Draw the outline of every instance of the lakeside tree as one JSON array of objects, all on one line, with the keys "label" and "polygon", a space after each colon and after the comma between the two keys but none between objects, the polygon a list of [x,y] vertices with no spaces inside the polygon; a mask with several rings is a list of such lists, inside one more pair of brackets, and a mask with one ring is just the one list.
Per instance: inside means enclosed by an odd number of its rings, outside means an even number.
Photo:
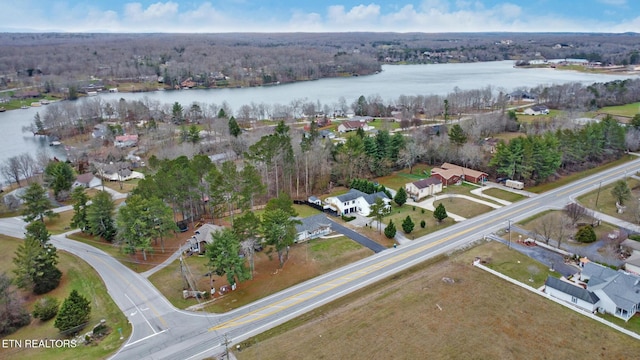
[{"label": "lakeside tree", "polygon": [[2,165],[0,165],[0,171],[5,179],[10,183],[15,182],[21,188],[21,176],[19,160],[18,156],[13,156],[3,161]]},{"label": "lakeside tree", "polygon": [[89,199],[87,194],[85,193],[85,189],[81,186],[76,186],[71,193],[71,197],[74,202],[73,206],[74,214],[69,225],[73,228],[77,228],[84,232],[87,228],[87,203]]},{"label": "lakeside tree", "polygon": [[624,180],[619,180],[615,182],[615,183],[611,193],[618,205],[623,206],[625,202],[631,198],[631,191],[626,181]]},{"label": "lakeside tree", "polygon": [[274,246],[275,250],[277,251],[280,264],[281,269],[288,258],[289,249],[295,240],[296,230],[295,225],[302,223],[298,220],[293,219],[289,213],[284,210],[278,208],[273,210],[267,211],[262,215],[262,231],[266,244]]},{"label": "lakeside tree", "polygon": [[393,220],[389,220],[389,222],[387,226],[385,227],[384,231],[384,235],[388,238],[390,239],[395,237],[397,230],[395,225],[393,222]]},{"label": "lakeside tree", "polygon": [[64,300],[53,325],[61,332],[65,332],[72,331],[76,333],[89,321],[91,310],[90,300],[81,295],[74,289],[66,299]]},{"label": "lakeside tree", "polygon": [[34,182],[29,185],[24,193],[21,197],[24,203],[24,209],[22,213],[25,222],[31,222],[35,220],[44,222],[45,217],[52,218],[59,216],[59,215],[51,210],[52,205],[51,202],[47,196],[46,189],[42,187],[39,183]]},{"label": "lakeside tree", "polygon": [[172,120],[175,124],[179,124],[179,125],[184,123],[184,113],[182,105],[178,102],[174,102],[171,112],[172,116]]},{"label": "lakeside tree", "polygon": [[448,217],[448,215],[444,206],[442,202],[438,204],[433,214],[434,218],[440,223],[441,222],[446,218]]},{"label": "lakeside tree", "polygon": [[230,285],[250,279],[250,273],[245,266],[245,260],[240,255],[240,244],[236,235],[232,229],[226,228],[211,234],[213,242],[206,245],[206,252],[209,262],[208,264],[216,275],[221,276],[225,275]]},{"label": "lakeside tree", "polygon": [[113,217],[115,206],[115,204],[109,193],[105,191],[100,191],[92,198],[92,204],[88,206],[87,213],[87,231],[90,235],[101,237],[110,242],[114,240],[116,233],[116,229]]},{"label": "lakeside tree", "polygon": [[55,161],[51,161],[44,170],[45,180],[49,187],[53,189],[56,199],[62,199],[66,198],[65,194],[70,190],[74,182],[75,178],[71,165],[65,162]]},{"label": "lakeside tree", "polygon": [[394,202],[399,206],[401,206],[405,204],[407,200],[407,194],[405,189],[403,188],[405,187],[400,187],[396,193],[396,194],[394,197]]},{"label": "lakeside tree", "polygon": [[0,336],[4,336],[12,333],[22,326],[29,324],[30,320],[30,316],[19,297],[11,286],[12,280],[5,272],[0,273]]},{"label": "lakeside tree", "polygon": [[241,135],[242,131],[242,130],[239,125],[235,118],[233,116],[229,119],[228,124],[229,130],[229,134],[235,138],[236,138]]}]

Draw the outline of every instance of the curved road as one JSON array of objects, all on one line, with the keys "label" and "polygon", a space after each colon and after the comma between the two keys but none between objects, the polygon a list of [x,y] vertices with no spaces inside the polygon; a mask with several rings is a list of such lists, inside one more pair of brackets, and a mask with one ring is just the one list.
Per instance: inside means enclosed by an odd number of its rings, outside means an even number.
[{"label": "curved road", "polygon": [[[134,329],[131,337],[113,358],[118,359],[199,359],[223,352],[225,335],[231,343],[241,341],[351,292],[437,255],[451,251],[507,226],[507,220],[516,222],[548,208],[562,207],[573,197],[596,189],[601,181],[603,185],[640,170],[640,159],[622,165],[585,178],[546,193],[500,208],[478,217],[473,218],[415,240],[409,244],[381,252],[362,260],[305,282],[228,313],[218,315],[187,312],[176,309],[143,277],[127,268],[106,254],[90,246],[67,239],[60,235],[51,237],[53,244],[62,250],[68,251],[83,258],[100,273],[111,295],[132,324]],[[0,233],[23,238],[23,222],[18,218],[0,219]]]}]

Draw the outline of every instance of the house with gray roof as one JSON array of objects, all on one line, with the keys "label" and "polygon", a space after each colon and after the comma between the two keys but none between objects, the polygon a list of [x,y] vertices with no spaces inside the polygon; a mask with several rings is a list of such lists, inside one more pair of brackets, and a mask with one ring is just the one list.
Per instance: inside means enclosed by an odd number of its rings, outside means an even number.
[{"label": "house with gray roof", "polygon": [[331,225],[327,219],[325,214],[318,214],[305,218],[299,219],[301,223],[296,225],[296,235],[295,242],[297,243],[304,242],[323,236],[327,235],[332,232]]},{"label": "house with gray roof", "polygon": [[437,177],[431,177],[426,179],[422,179],[418,181],[408,183],[405,185],[405,189],[408,195],[415,201],[419,201],[424,198],[428,196],[433,195],[442,191],[443,184],[441,180]]},{"label": "house with gray roof", "polygon": [[195,231],[193,236],[187,240],[188,250],[194,253],[203,254],[206,249],[206,245],[213,242],[212,234],[222,229],[222,227],[217,225],[211,224],[206,223],[201,226]]},{"label": "house with gray roof", "polygon": [[371,207],[375,202],[380,197],[388,208],[391,200],[384,192],[379,192],[372,194],[367,194],[361,191],[354,189],[350,189],[347,193],[340,195],[326,198],[325,202],[339,214],[344,215],[355,213],[365,216],[369,216],[371,212]]},{"label": "house with gray roof", "polygon": [[625,259],[625,270],[640,276],[640,242],[638,241],[627,238],[620,245],[623,250],[625,250],[631,254],[628,258]]},{"label": "house with gray roof", "polygon": [[545,284],[544,292],[549,295],[572,304],[586,311],[592,312],[596,311],[600,300],[597,295],[578,285],[573,283],[549,276],[546,281]]}]

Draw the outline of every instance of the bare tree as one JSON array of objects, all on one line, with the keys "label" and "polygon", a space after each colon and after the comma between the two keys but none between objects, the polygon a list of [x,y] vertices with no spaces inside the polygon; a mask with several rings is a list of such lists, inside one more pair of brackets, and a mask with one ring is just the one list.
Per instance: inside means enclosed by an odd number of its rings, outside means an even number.
[{"label": "bare tree", "polygon": [[37,167],[35,159],[28,153],[24,153],[20,155],[19,154],[18,159],[19,169],[22,176],[29,183],[35,172]]},{"label": "bare tree", "polygon": [[564,213],[568,216],[571,221],[573,226],[574,226],[582,219],[586,216],[588,212],[586,208],[576,203],[568,203],[564,209]]},{"label": "bare tree", "polygon": [[15,181],[20,188],[21,184],[20,182],[21,174],[21,170],[19,156],[14,156],[5,160],[0,166],[0,171],[7,181],[10,183]]},{"label": "bare tree", "polygon": [[555,238],[557,242],[557,247],[560,248],[562,243],[565,239],[565,238],[569,233],[568,225],[569,227],[571,220],[566,215],[561,215],[558,221],[559,223],[554,234]]}]

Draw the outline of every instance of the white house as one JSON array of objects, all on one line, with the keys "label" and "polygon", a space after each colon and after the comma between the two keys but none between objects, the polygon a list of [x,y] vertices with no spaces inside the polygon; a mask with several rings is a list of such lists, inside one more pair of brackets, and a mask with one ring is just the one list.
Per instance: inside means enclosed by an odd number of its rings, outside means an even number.
[{"label": "white house", "polygon": [[91,188],[99,186],[102,184],[102,181],[91,173],[86,173],[78,176],[75,181],[72,187],[76,187],[81,186],[87,188]]},{"label": "white house", "polygon": [[405,184],[405,189],[407,193],[414,201],[418,201],[424,197],[434,195],[442,191],[442,182],[439,178],[435,177],[429,177],[431,178],[424,179],[410,183]]},{"label": "white house", "polygon": [[206,247],[206,245],[213,242],[212,235],[215,232],[222,229],[222,227],[212,224],[204,224],[195,231],[193,236],[187,240],[188,250],[194,253],[204,254]]},{"label": "white house", "polygon": [[295,241],[296,243],[308,241],[316,238],[330,234],[332,232],[331,225],[324,214],[318,214],[309,217],[300,219],[301,224],[296,225],[296,236]]},{"label": "white house", "polygon": [[549,114],[549,110],[546,106],[542,105],[535,105],[533,106],[528,108],[524,110],[524,114],[529,115],[535,115],[533,116],[540,115],[545,115]]},{"label": "white house", "polygon": [[640,276],[640,242],[630,239],[625,239],[620,246],[630,252],[632,254],[625,261],[625,270],[629,272],[633,273]]},{"label": "white house", "polygon": [[572,304],[582,309],[593,313],[597,310],[597,306],[600,299],[593,293],[578,285],[549,276],[546,281],[545,284],[544,292],[549,295]]},{"label": "white house", "polygon": [[355,189],[351,189],[345,194],[326,198],[325,201],[328,204],[341,215],[345,215],[353,213],[357,213],[364,216],[369,216],[371,211],[371,207],[375,202],[377,198],[382,198],[386,206],[390,208],[391,199],[383,192],[379,192],[372,194],[367,194],[361,191]]},{"label": "white house", "polygon": [[365,131],[369,131],[373,129],[375,129],[367,124],[367,120],[361,119],[359,120],[343,121],[338,127],[337,129],[339,133],[343,133],[357,130],[360,128]]},{"label": "white house", "polygon": [[138,135],[133,134],[135,135],[125,135],[117,136],[115,137],[114,146],[118,148],[123,148],[128,147],[137,146],[138,142]]},{"label": "white house", "polygon": [[627,321],[637,312],[640,305],[640,277],[636,275],[620,270],[616,271],[598,264],[591,262],[587,262],[584,266],[581,273],[581,280],[588,281],[587,290],[595,294],[600,300],[598,303],[598,311],[608,313],[624,320]]}]

